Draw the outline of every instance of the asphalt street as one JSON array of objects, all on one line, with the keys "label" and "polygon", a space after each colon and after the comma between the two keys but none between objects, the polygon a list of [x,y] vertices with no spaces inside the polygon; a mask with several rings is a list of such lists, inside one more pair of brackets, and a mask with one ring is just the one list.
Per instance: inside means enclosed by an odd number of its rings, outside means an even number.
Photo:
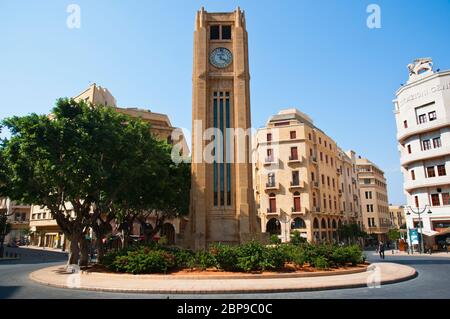
[{"label": "asphalt street", "polygon": [[[443,257],[417,256],[396,256],[387,251],[385,262],[394,262],[414,267],[418,272],[418,276],[412,280],[394,284],[384,285],[378,288],[360,288],[305,292],[294,292],[288,293],[221,295],[217,294],[211,295],[182,295],[178,294],[172,295],[98,292],[56,288],[46,286],[31,281],[28,276],[32,271],[42,268],[63,263],[66,259],[66,254],[57,252],[23,248],[6,248],[11,252],[16,252],[22,257],[18,260],[6,260],[0,261],[0,298],[29,299],[41,298],[50,299],[65,299],[78,298],[94,299],[105,298],[134,299],[138,298],[175,299],[207,298],[230,299],[238,298],[267,299],[289,298],[304,299],[312,298],[316,299],[320,298],[357,299],[421,298],[450,298],[450,258]],[[382,262],[374,252],[365,252],[369,261]]]}]

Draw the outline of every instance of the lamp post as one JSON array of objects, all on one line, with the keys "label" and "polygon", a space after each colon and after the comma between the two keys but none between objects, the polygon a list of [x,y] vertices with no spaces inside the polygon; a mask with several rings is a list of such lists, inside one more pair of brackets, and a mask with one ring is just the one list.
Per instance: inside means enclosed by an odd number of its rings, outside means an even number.
[{"label": "lamp post", "polygon": [[[421,215],[425,213],[428,207],[428,212],[426,213],[430,214],[432,213],[429,205],[425,205],[422,211],[421,209],[420,211],[419,207],[416,207],[417,210],[414,210],[411,206],[407,206],[408,210],[406,214],[409,215],[411,215],[411,213],[415,214],[419,216],[419,225],[421,236],[421,238],[420,253],[424,253],[424,249],[423,234],[422,220]],[[414,225],[414,220],[413,223]]]},{"label": "lamp post", "polygon": [[281,222],[284,223],[285,227],[284,228],[285,242],[289,241],[288,240],[287,235],[287,226],[291,221],[292,220],[290,216],[285,212],[281,212],[280,217]]}]

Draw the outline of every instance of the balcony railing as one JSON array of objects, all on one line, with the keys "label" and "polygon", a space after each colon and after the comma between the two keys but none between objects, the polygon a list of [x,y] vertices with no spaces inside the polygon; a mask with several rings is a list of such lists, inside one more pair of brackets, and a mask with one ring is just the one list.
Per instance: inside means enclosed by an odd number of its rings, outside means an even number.
[{"label": "balcony railing", "polygon": [[277,210],[276,209],[272,210],[271,208],[267,208],[267,214],[276,214],[277,212]]},{"label": "balcony railing", "polygon": [[301,158],[297,157],[299,156],[294,156],[290,155],[289,158],[288,162],[291,163],[299,163],[301,162]]},{"label": "balcony railing", "polygon": [[267,182],[266,185],[265,189],[268,190],[272,190],[279,189],[279,183],[273,182]]},{"label": "balcony railing", "polygon": [[264,165],[270,165],[275,164],[275,160],[273,156],[268,156],[270,157],[266,157],[265,160]]}]

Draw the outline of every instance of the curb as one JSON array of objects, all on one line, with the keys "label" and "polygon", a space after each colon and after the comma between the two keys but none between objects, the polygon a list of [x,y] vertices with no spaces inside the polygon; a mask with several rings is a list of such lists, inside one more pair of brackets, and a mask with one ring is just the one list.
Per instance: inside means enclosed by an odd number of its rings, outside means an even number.
[{"label": "curb", "polygon": [[122,273],[100,273],[84,271],[80,272],[87,276],[95,273],[95,276],[108,277],[115,277],[135,279],[143,278],[141,279],[174,280],[213,280],[236,279],[267,279],[290,278],[297,278],[318,277],[329,276],[346,275],[366,272],[369,265],[363,265],[365,266],[358,269],[347,269],[336,271],[320,271],[308,273],[309,272],[301,273],[291,273],[267,274],[265,275],[256,273],[254,274],[248,274],[218,275],[200,276],[202,275],[163,275],[165,274],[157,275],[144,275],[146,274],[137,275]]},{"label": "curb", "polygon": [[[67,289],[72,289],[89,291],[131,293],[160,294],[241,294],[264,293],[298,292],[311,291],[319,291],[343,289],[360,288],[367,287],[367,283],[363,282],[339,284],[325,286],[309,287],[284,287],[262,288],[248,288],[244,289],[240,288],[232,289],[215,289],[207,290],[199,288],[200,289],[186,289],[180,288],[166,289],[162,289],[134,288],[135,289],[123,288],[97,287],[68,287],[66,284],[52,283],[37,278],[33,272],[29,276],[30,279],[38,283],[46,286]],[[381,281],[380,285],[392,284],[409,280],[417,277],[418,275],[417,271],[412,267],[408,267],[410,269],[408,274],[400,277]],[[178,278],[182,280],[187,278]],[[138,279],[135,275],[134,279]],[[285,277],[279,279],[287,279]],[[159,280],[164,279],[160,277]]]}]

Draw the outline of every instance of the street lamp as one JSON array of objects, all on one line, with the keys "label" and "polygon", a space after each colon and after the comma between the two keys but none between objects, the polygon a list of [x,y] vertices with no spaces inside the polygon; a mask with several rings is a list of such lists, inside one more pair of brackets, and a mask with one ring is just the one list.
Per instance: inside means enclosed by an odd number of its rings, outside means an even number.
[{"label": "street lamp", "polygon": [[[408,209],[406,215],[411,215],[410,211],[414,214],[418,215],[419,217],[419,224],[421,236],[421,243],[420,247],[421,253],[424,253],[424,249],[423,232],[422,222],[421,215],[425,213],[428,207],[428,214],[431,214],[431,206],[429,205],[425,205],[423,210],[421,210],[417,207],[416,206],[417,210],[416,212],[411,206],[407,206]],[[414,220],[413,223],[414,225]]]},{"label": "street lamp", "polygon": [[285,227],[284,228],[285,242],[289,241],[288,240],[287,235],[288,231],[287,226],[291,221],[292,220],[290,216],[285,212],[281,212],[280,217],[281,222],[284,223]]}]

